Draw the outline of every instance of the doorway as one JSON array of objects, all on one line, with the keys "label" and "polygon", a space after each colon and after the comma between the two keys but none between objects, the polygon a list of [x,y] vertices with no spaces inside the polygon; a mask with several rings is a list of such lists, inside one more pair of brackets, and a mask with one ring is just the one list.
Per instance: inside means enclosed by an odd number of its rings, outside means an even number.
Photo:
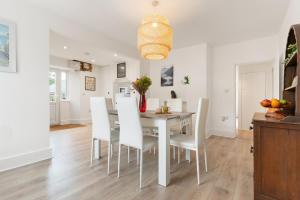
[{"label": "doorway", "polygon": [[267,98],[272,98],[273,94],[273,68],[274,62],[270,61],[268,62],[256,63],[250,64],[246,64],[238,65],[236,69],[236,85],[237,83],[236,92],[236,102],[237,100],[236,109],[236,126],[237,130],[250,130],[251,125],[253,116],[255,112],[265,112],[265,108],[260,105],[260,101]]},{"label": "doorway", "polygon": [[61,101],[67,100],[68,96],[68,73],[69,72],[58,69],[50,68],[49,75],[49,93],[50,113],[50,125],[56,125],[61,123]]}]

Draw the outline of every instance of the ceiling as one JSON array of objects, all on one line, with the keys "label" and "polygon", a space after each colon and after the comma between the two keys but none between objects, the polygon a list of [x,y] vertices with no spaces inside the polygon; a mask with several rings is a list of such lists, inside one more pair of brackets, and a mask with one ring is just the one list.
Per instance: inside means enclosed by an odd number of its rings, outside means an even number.
[{"label": "ceiling", "polygon": [[111,38],[122,42],[132,46],[136,46],[136,37],[137,29],[142,19],[145,15],[153,13],[154,11],[168,18],[174,30],[174,47],[178,48],[204,42],[208,42],[212,44],[222,44],[242,41],[271,35],[277,33],[285,15],[289,0],[160,0],[160,4],[155,10],[151,4],[151,0],[28,0],[30,2],[49,10],[57,15],[89,27]]},{"label": "ceiling", "polygon": [[87,44],[83,42],[71,39],[71,38],[63,36],[52,31],[50,33],[50,55],[71,60],[78,60],[98,65],[99,66],[106,66],[110,65],[114,63],[128,61],[132,60],[132,59],[123,55],[117,54],[114,52],[104,49],[100,48],[96,45]]}]

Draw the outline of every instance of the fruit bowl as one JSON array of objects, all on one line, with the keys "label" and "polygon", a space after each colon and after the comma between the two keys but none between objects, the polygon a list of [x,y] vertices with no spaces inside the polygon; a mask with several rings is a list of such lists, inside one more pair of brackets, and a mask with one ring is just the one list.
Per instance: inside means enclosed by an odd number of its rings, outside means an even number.
[{"label": "fruit bowl", "polygon": [[290,105],[291,104],[287,101],[283,99],[279,100],[279,99],[272,98],[271,100],[267,99],[262,100],[260,103],[260,105],[266,108],[268,108],[266,113],[266,117],[269,117],[277,119],[282,119],[285,117],[286,117],[284,110],[287,109],[289,109]]}]

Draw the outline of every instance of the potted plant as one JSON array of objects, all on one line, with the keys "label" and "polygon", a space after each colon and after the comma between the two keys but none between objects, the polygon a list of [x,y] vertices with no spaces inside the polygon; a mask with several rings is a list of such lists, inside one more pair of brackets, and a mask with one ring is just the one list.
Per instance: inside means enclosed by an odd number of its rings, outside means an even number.
[{"label": "potted plant", "polygon": [[145,94],[147,90],[148,90],[152,83],[151,79],[150,78],[146,76],[143,76],[137,79],[135,80],[137,81],[132,82],[132,85],[135,90],[137,90],[140,95],[139,108],[140,112],[145,112],[146,110],[146,98]]}]

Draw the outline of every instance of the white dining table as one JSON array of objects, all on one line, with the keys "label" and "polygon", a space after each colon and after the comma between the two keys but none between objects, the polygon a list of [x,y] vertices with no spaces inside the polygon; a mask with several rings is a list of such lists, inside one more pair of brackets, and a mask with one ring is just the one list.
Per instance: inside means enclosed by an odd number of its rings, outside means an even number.
[{"label": "white dining table", "polygon": [[[188,119],[192,122],[192,115],[195,113],[189,112],[175,112],[168,114],[157,114],[154,112],[147,112],[143,113],[140,113],[141,121],[142,125],[148,127],[158,127],[158,141],[159,149],[158,172],[158,183],[161,185],[166,187],[170,181],[170,128],[179,123],[179,119]],[[190,160],[190,151],[186,149],[186,160]],[[108,112],[111,115],[117,115],[117,110],[112,110]]]}]

